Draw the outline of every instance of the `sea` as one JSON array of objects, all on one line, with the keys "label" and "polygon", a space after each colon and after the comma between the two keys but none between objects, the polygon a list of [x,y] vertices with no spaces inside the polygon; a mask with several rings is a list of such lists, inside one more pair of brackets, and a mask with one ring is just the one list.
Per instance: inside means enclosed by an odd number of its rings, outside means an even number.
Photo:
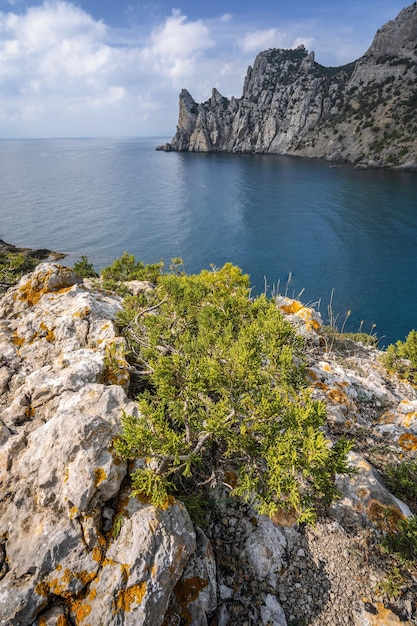
[{"label": "sea", "polygon": [[353,332],[360,330],[377,335],[382,348],[417,329],[417,173],[385,170],[362,170],[318,160],[275,155],[160,152],[155,148],[170,138],[133,138],[0,140],[0,238],[17,246],[40,247],[66,253],[65,263],[71,265],[85,254],[98,271],[126,251],[148,264],[164,259],[167,268],[172,258],[182,257],[186,273],[194,273],[232,262],[249,274],[254,294],[280,292],[317,307],[326,322],[329,310],[338,327]]}]

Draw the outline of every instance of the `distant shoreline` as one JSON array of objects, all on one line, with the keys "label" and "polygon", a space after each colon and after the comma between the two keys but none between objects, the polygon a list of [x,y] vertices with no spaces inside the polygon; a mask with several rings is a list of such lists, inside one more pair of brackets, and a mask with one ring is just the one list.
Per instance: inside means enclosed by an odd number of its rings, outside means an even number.
[{"label": "distant shoreline", "polygon": [[53,251],[46,249],[30,248],[22,247],[18,247],[8,243],[0,239],[0,253],[11,253],[18,254],[20,253],[28,257],[29,257],[41,260],[49,260],[56,261],[65,258],[68,254]]}]

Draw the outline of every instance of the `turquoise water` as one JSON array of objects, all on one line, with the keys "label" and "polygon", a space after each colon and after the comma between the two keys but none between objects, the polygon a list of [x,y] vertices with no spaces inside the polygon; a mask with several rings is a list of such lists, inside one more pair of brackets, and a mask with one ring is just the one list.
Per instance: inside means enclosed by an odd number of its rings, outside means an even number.
[{"label": "turquoise water", "polygon": [[363,319],[363,330],[369,331],[374,324],[382,345],[404,337],[417,323],[417,174],[388,171],[362,171],[347,167],[335,167],[326,162],[278,156],[170,153],[156,152],[155,147],[167,138],[152,139],[73,139],[0,141],[0,238],[19,246],[44,247],[66,252],[70,264],[85,253],[98,269],[127,250],[146,263],[181,256],[189,273],[231,260],[249,273],[256,293],[279,284],[281,292],[286,290],[288,275],[293,275],[287,293],[297,295],[303,288],[302,301],[309,303],[320,301],[320,311],[325,317],[331,293],[334,288],[333,308],[342,324],[347,310],[352,311],[345,329],[356,331]]}]

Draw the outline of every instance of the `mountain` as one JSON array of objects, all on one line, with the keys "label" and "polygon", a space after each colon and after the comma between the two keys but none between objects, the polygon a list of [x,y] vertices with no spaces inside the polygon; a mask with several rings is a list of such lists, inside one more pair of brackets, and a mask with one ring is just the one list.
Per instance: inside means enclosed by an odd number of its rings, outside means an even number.
[{"label": "mountain", "polygon": [[345,161],[366,166],[396,166],[417,168],[417,2],[400,12],[396,19],[385,24],[377,33],[368,51],[358,61],[339,67],[325,67],[315,61],[314,52],[309,53],[303,46],[291,50],[271,49],[258,54],[252,67],[248,68],[241,98],[225,98],[214,88],[211,99],[203,103],[196,103],[187,90],[182,89],[179,99],[179,117],[176,134],[171,142],[158,148],[162,150],[202,152],[219,151],[245,153],[272,153],[324,158],[334,161]]}]

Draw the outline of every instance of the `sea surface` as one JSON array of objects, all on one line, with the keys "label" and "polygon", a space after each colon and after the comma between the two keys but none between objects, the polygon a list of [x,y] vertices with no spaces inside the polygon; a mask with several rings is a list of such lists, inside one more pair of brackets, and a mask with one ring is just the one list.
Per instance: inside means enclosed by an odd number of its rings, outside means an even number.
[{"label": "sea surface", "polygon": [[154,150],[168,138],[0,140],[0,238],[18,246],[45,247],[68,254],[67,263],[72,264],[84,254],[99,269],[127,251],[146,262],[155,262],[162,258],[168,266],[172,257],[182,257],[187,272],[195,272],[231,261],[250,275],[254,293],[275,290],[297,296],[305,303],[316,303],[325,319],[333,291],[332,308],[341,328],[348,313],[344,330],[377,332],[381,347],[406,336],[410,330],[417,327],[417,174],[382,170],[357,170],[348,166],[335,166],[323,161],[266,155],[164,153]]}]

